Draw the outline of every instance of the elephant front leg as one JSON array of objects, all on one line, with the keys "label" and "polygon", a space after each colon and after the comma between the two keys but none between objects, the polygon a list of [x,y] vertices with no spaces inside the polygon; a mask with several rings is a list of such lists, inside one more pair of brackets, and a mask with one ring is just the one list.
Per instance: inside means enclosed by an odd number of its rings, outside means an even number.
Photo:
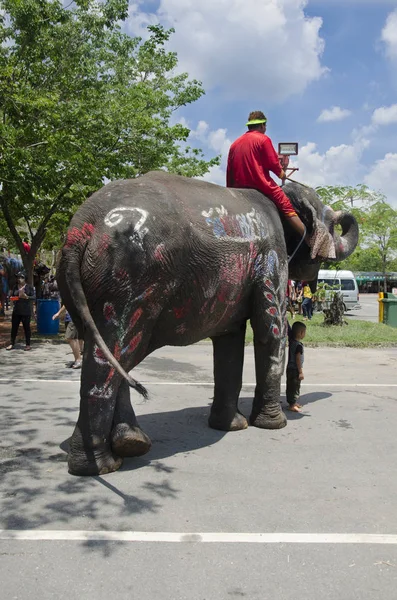
[{"label": "elephant front leg", "polygon": [[246,419],[238,410],[238,400],[241,389],[244,357],[244,351],[246,324],[245,322],[241,326],[238,331],[220,336],[212,338],[214,355],[214,377],[215,383],[214,394],[214,398],[209,418],[209,426],[215,429],[226,431],[233,431],[245,429],[249,426]]},{"label": "elephant front leg", "polygon": [[286,426],[287,420],[281,409],[280,398],[281,377],[284,365],[284,356],[287,332],[285,293],[286,287],[286,279],[281,278],[277,291],[270,280],[265,279],[263,283],[256,288],[253,299],[253,310],[251,320],[254,336],[254,342],[256,381],[255,395],[249,424],[266,429],[279,429]]},{"label": "elephant front leg", "polygon": [[150,439],[142,430],[139,426],[135,413],[131,405],[130,398],[130,390],[127,382],[123,380],[118,389],[114,414],[112,431],[111,432],[111,446],[114,453],[121,457],[131,457],[145,455],[150,449],[152,444]]},{"label": "elephant front leg", "polygon": [[121,382],[121,376],[106,362],[96,356],[96,348],[91,340],[87,340],[85,344],[81,378],[80,399],[80,411],[77,423],[71,438],[68,460],[69,473],[76,475],[100,475],[116,471],[122,465],[122,458],[113,454],[111,446],[111,432],[118,389]]},{"label": "elephant front leg", "polygon": [[269,429],[280,429],[286,426],[287,420],[281,408],[280,399],[281,376],[284,362],[283,357],[283,348],[280,340],[263,340],[259,338],[254,340],[256,379],[256,387],[252,410],[250,417],[250,424],[260,428]]}]

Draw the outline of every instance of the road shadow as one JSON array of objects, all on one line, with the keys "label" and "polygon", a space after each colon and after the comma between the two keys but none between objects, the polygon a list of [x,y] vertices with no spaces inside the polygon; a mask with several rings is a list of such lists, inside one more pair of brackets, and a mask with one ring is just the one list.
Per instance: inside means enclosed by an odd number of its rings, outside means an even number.
[{"label": "road shadow", "polygon": [[[297,413],[286,410],[288,406],[285,395],[281,395],[281,406],[285,413],[288,420],[297,420],[311,416],[305,412],[310,404],[322,400],[332,397],[332,393],[326,392],[312,392],[301,395],[299,403],[302,404],[302,413]],[[239,401],[239,407],[242,413],[247,417],[248,417],[251,411],[253,398],[243,397]]]},{"label": "road shadow", "polygon": [[[200,407],[190,407],[179,410],[152,413],[140,415],[138,419],[139,425],[151,439],[153,445],[150,451],[142,457],[125,458],[121,470],[126,471],[133,471],[152,464],[157,471],[167,471],[167,467],[158,461],[180,454],[187,454],[205,447],[209,447],[220,441],[228,432],[211,429],[208,425],[208,418],[211,406],[202,406]],[[69,449],[68,438],[59,446],[66,454]]]},{"label": "road shadow", "polygon": [[[226,434],[208,428],[207,422],[210,406],[205,406],[141,415],[139,420],[141,426],[153,440],[152,451],[144,457],[125,460],[121,471],[108,476],[88,477],[73,477],[67,473],[67,446],[59,441],[71,436],[77,417],[77,406],[71,406],[70,396],[63,394],[55,399],[49,394],[45,400],[36,385],[30,385],[28,393],[21,382],[16,382],[14,386],[2,384],[0,388],[4,393],[0,406],[2,417],[0,424],[0,528],[21,530],[42,528],[67,529],[96,529],[129,528],[132,515],[156,513],[164,510],[164,505],[177,499],[181,493],[175,484],[174,467],[162,460],[180,453],[185,454],[216,443]],[[125,472],[138,470],[143,467],[145,471],[139,478],[125,477]],[[103,545],[100,552],[107,552],[111,546]]]}]

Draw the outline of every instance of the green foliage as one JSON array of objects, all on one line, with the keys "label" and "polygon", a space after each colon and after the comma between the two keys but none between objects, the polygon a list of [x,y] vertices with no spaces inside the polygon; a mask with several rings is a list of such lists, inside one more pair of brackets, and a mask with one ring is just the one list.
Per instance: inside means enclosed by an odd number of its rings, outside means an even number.
[{"label": "green foliage", "polygon": [[[305,347],[321,347],[325,346],[336,347],[357,347],[355,348],[397,346],[396,328],[380,323],[375,323],[367,321],[357,321],[348,318],[348,326],[342,326],[324,327],[323,322],[323,314],[319,313],[314,315],[311,321],[306,322],[307,328],[304,343]],[[248,324],[246,338],[246,343],[253,343],[253,332],[250,324]],[[290,326],[294,321],[290,318]]]},{"label": "green foliage", "polygon": [[64,9],[60,0],[0,0],[0,179],[3,183],[0,202],[7,225],[21,253],[22,249],[17,224],[23,221],[32,233],[32,247],[30,263],[45,237],[48,226],[58,230],[65,225],[71,213],[90,193],[103,185],[104,178],[111,179],[135,177],[153,169],[163,168],[189,176],[203,175],[218,159],[205,161],[200,150],[185,147],[190,130],[180,124],[171,124],[171,118],[177,109],[199,99],[204,92],[199,81],[189,80],[186,73],[176,74],[177,56],[164,48],[172,32],[157,26],[150,27],[150,36],[146,41],[131,38],[121,32],[119,22],[128,15],[128,0],[105,0],[100,3],[89,0],[77,0]]},{"label": "green foliage", "polygon": [[366,186],[362,184],[355,187],[349,186],[321,186],[316,188],[316,191],[320,197],[324,204],[331,206],[335,210],[346,210],[353,213],[356,208],[354,204],[358,202],[364,204],[369,204],[373,202],[374,198],[378,198],[379,194],[375,193]]}]

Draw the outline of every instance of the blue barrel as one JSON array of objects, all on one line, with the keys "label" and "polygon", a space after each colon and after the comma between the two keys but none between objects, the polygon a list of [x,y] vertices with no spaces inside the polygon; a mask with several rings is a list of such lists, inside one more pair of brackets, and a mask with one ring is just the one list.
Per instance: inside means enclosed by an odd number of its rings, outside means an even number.
[{"label": "blue barrel", "polygon": [[37,299],[37,330],[38,334],[45,335],[55,335],[59,333],[59,319],[55,320],[52,320],[53,315],[57,313],[60,307],[59,301],[55,299]]}]

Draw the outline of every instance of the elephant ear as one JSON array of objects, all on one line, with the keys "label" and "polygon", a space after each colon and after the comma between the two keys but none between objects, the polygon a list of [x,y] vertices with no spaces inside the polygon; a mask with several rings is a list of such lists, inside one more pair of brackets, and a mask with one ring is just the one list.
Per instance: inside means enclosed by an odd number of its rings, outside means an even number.
[{"label": "elephant ear", "polygon": [[316,209],[319,199],[315,191],[308,187],[301,184],[289,182],[283,188],[284,193],[286,194],[297,213],[305,225],[308,233],[311,234],[315,226],[317,216]]}]

